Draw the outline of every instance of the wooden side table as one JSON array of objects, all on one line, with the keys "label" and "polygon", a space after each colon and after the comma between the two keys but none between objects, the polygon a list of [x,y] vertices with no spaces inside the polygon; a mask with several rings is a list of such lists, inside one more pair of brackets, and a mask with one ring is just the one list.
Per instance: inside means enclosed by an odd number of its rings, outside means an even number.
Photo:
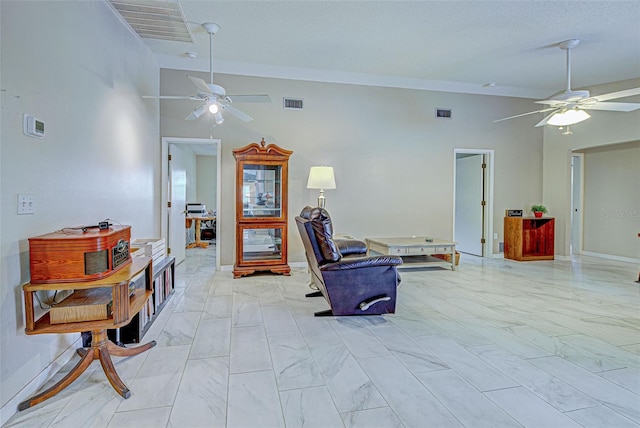
[{"label": "wooden side table", "polygon": [[[152,294],[152,273],[150,257],[134,257],[132,263],[110,276],[96,281],[71,283],[35,284],[25,284],[23,288],[25,304],[25,331],[27,335],[42,334],[62,334],[92,331],[92,344],[90,349],[80,348],[76,351],[82,358],[68,374],[53,386],[19,404],[18,410],[23,410],[40,403],[53,396],[71,384],[88,368],[93,360],[99,360],[109,382],[119,395],[126,399],[130,397],[130,391],[118,375],[111,359],[111,355],[121,357],[138,355],[156,345],[155,341],[133,348],[123,348],[110,341],[107,336],[107,330],[127,325],[140,310]],[[34,293],[43,290],[78,290],[92,288],[111,288],[113,301],[112,314],[108,319],[103,320],[72,322],[56,324],[51,324],[49,311],[36,321],[34,317]],[[145,288],[136,287],[131,294],[129,286],[131,280],[144,272]]]}]

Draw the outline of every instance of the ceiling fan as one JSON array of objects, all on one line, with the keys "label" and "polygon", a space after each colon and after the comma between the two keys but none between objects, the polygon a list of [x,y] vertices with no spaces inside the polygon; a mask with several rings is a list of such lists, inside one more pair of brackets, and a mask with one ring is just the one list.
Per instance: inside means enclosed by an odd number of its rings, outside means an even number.
[{"label": "ceiling fan", "polygon": [[583,121],[591,117],[585,110],[600,110],[624,112],[628,112],[640,109],[640,103],[630,103],[606,102],[613,99],[623,98],[640,94],[640,87],[595,96],[591,97],[588,90],[571,90],[571,74],[570,53],[572,48],[576,47],[579,43],[579,39],[571,39],[559,43],[558,47],[566,52],[566,90],[555,94],[546,100],[536,101],[536,103],[550,106],[543,109],[495,120],[493,123],[538,113],[549,113],[534,126],[538,127],[546,125],[561,126],[569,126]]},{"label": "ceiling fan", "polygon": [[209,35],[210,41],[210,83],[206,83],[203,79],[192,76],[188,76],[195,86],[197,90],[197,94],[192,96],[143,96],[144,98],[167,99],[187,99],[201,102],[200,106],[194,109],[184,120],[194,120],[198,118],[208,111],[213,115],[212,118],[216,125],[220,125],[224,120],[222,112],[227,112],[244,122],[250,122],[253,117],[231,105],[232,101],[243,103],[267,103],[271,102],[269,95],[227,95],[224,87],[213,83],[213,37],[221,27],[214,23],[204,23],[200,24]]}]

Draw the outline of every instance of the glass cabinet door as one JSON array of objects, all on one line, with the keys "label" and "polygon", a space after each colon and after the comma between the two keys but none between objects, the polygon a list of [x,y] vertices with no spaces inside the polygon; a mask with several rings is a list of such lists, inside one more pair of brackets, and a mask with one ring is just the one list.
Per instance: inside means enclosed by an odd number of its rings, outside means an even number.
[{"label": "glass cabinet door", "polygon": [[243,218],[281,218],[283,214],[282,211],[282,165],[253,164],[245,163],[242,167],[242,186]]},{"label": "glass cabinet door", "polygon": [[276,261],[283,260],[283,250],[282,245],[283,231],[282,227],[262,228],[256,228],[248,227],[242,229],[242,262],[271,261]]}]

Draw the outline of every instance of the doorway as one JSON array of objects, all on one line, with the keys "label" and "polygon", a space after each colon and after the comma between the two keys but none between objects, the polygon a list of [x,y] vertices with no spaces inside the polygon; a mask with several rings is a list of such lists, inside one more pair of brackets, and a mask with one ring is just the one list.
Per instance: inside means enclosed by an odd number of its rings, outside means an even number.
[{"label": "doorway", "polygon": [[[169,159],[172,146],[178,148],[192,148],[197,153],[207,153],[216,157],[216,200],[217,224],[220,224],[221,203],[220,198],[221,190],[221,139],[204,139],[169,137],[162,137],[162,203],[161,232],[166,241],[168,250],[172,256],[176,257],[176,264],[182,263],[185,257],[185,251],[186,231],[185,227],[186,211],[184,196],[187,192],[186,187],[186,172],[184,176],[185,188],[182,192],[183,167],[178,164],[174,167]],[[216,270],[220,270],[220,239],[216,239]],[[173,150],[177,153],[181,150]]]},{"label": "doorway", "polygon": [[493,249],[492,240],[488,237],[493,236],[492,225],[493,211],[492,207],[493,193],[493,150],[454,149],[454,201],[453,239],[456,243],[456,249],[461,252],[482,257],[492,257]]}]

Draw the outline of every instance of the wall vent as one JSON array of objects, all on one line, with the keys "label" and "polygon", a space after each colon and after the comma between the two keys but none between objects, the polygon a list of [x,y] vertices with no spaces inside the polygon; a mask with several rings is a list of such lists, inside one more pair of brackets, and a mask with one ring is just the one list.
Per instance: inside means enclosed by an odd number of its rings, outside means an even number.
[{"label": "wall vent", "polygon": [[289,98],[284,97],[286,98],[283,98],[283,108],[285,109],[298,110],[303,110],[303,99]]},{"label": "wall vent", "polygon": [[451,119],[452,117],[452,111],[449,107],[449,109],[443,108],[436,108],[436,112],[435,117],[438,119]]}]

